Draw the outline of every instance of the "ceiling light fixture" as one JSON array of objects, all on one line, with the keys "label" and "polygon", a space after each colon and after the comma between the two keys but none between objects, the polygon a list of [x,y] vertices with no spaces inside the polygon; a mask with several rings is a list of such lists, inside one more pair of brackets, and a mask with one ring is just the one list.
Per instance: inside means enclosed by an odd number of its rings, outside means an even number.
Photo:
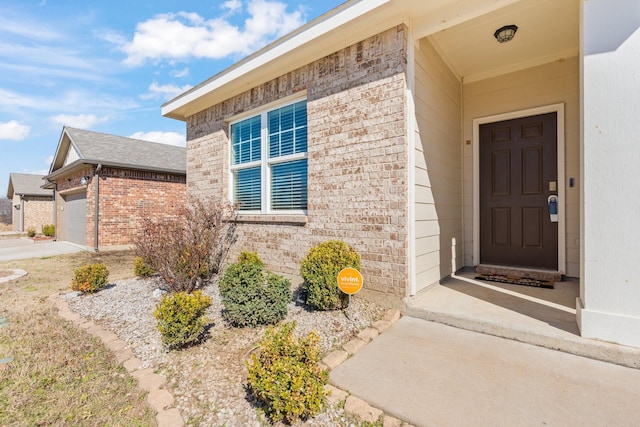
[{"label": "ceiling light fixture", "polygon": [[518,28],[516,25],[507,25],[498,29],[494,32],[494,36],[499,43],[503,43],[508,42],[512,40]]}]

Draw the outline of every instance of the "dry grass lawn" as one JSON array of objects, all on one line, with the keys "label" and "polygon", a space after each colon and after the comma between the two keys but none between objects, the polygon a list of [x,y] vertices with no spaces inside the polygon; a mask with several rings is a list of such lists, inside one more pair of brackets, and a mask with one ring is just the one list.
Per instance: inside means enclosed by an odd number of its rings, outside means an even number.
[{"label": "dry grass lawn", "polygon": [[9,324],[0,328],[0,359],[14,357],[13,361],[0,365],[0,426],[43,425],[54,426],[71,425],[94,426],[112,425],[123,426],[155,426],[155,413],[146,405],[145,394],[136,387],[136,383],[117,362],[111,353],[96,339],[72,324],[58,317],[48,296],[69,290],[74,268],[90,263],[104,262],[110,270],[110,281],[132,277],[132,256],[130,252],[81,253],[0,263],[0,272],[17,268],[28,271],[27,276],[11,282],[0,284],[0,318],[6,318]]}]

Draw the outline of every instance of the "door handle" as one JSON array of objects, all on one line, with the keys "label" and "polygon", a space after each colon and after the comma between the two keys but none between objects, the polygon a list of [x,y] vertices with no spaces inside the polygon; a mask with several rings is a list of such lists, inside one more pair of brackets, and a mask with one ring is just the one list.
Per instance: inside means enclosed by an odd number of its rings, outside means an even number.
[{"label": "door handle", "polygon": [[558,196],[556,195],[550,195],[548,198],[548,210],[551,223],[552,222],[558,222]]}]

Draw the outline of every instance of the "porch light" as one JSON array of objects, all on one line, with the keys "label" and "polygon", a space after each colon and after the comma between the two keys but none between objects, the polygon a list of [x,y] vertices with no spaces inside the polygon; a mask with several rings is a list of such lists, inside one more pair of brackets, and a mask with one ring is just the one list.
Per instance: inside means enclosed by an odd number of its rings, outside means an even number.
[{"label": "porch light", "polygon": [[81,176],[80,183],[82,185],[87,185],[88,181],[91,178],[88,176],[83,176],[82,178]]},{"label": "porch light", "polygon": [[518,28],[516,25],[509,25],[501,27],[494,32],[494,36],[499,43],[504,43],[508,42],[512,40]]}]

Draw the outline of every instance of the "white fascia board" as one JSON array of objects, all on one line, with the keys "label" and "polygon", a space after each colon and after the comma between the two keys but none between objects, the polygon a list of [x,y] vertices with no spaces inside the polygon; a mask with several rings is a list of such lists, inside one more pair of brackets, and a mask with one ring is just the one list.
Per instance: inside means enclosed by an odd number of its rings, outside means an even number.
[{"label": "white fascia board", "polygon": [[346,4],[343,9],[338,8],[337,11],[331,11],[306,25],[295,32],[267,46],[240,62],[200,85],[164,104],[161,108],[161,115],[181,119],[185,118],[172,113],[203,96],[236,80],[249,73],[257,70],[261,67],[331,32],[373,10],[392,1],[393,0],[362,0]]}]

